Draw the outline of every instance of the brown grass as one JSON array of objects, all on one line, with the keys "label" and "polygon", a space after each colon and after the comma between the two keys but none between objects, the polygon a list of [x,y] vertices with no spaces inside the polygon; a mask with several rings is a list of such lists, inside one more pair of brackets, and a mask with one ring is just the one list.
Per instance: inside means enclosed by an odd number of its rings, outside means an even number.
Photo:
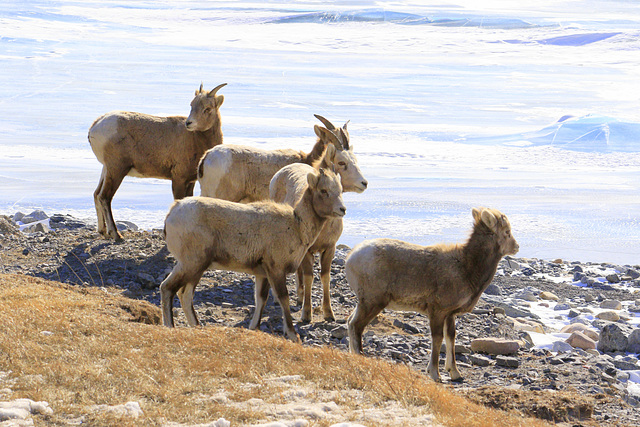
[{"label": "brown grass", "polygon": [[[215,402],[206,398],[225,390],[232,401],[260,398],[268,402],[280,402],[281,386],[267,379],[287,375],[300,375],[318,390],[360,390],[366,399],[350,399],[347,392],[338,404],[364,410],[396,400],[410,412],[427,410],[435,415],[438,422],[448,426],[541,426],[546,424],[539,420],[524,418],[517,414],[490,409],[470,402],[403,365],[397,365],[373,358],[365,358],[329,348],[308,348],[265,333],[218,327],[169,329],[157,326],[160,316],[159,308],[148,303],[132,300],[95,288],[80,288],[18,275],[0,275],[0,371],[10,372],[12,399],[23,397],[46,402],[55,410],[53,416],[36,416],[49,425],[65,425],[67,420],[84,415],[87,425],[160,425],[166,422],[197,423],[211,422],[222,416],[236,425],[265,420],[265,414]],[[87,411],[87,406],[124,404],[129,401],[140,401],[145,416],[136,420],[114,419],[113,415],[93,414]]]}]

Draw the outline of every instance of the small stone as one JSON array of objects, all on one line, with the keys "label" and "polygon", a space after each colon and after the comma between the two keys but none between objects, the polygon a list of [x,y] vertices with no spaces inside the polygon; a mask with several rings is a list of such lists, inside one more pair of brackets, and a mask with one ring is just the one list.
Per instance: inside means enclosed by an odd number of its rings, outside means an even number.
[{"label": "small stone", "polygon": [[26,256],[27,255],[28,255],[30,251],[28,250],[30,249],[26,248],[22,251],[22,254]]},{"label": "small stone", "polygon": [[335,328],[330,331],[331,336],[336,339],[342,339],[348,335],[348,328],[342,325]]},{"label": "small stone", "polygon": [[579,331],[575,331],[567,338],[566,342],[573,347],[583,349],[583,350],[594,349],[596,348],[596,341],[595,341]]},{"label": "small stone", "polygon": [[518,358],[505,356],[503,355],[498,355],[496,358],[496,365],[504,367],[514,368],[518,368],[520,366],[520,362]]},{"label": "small stone", "polygon": [[151,289],[156,287],[156,283],[155,278],[151,275],[150,274],[141,272],[142,273],[138,273],[138,277],[140,280],[144,288]]},{"label": "small stone", "polygon": [[474,339],[471,343],[471,351],[496,355],[508,355],[517,353],[520,346],[518,341],[498,338],[481,338],[479,339]]},{"label": "small stone", "polygon": [[616,322],[620,320],[620,315],[617,313],[613,311],[606,311],[596,314],[596,318],[603,320],[612,322]]},{"label": "small stone", "polygon": [[469,354],[468,358],[471,364],[474,365],[482,367],[486,367],[490,365],[491,363],[491,359],[487,357],[481,355],[475,354]]},{"label": "small stone", "polygon": [[555,311],[559,311],[570,310],[571,308],[569,304],[567,303],[559,303],[555,305],[554,310]]},{"label": "small stone", "polygon": [[569,344],[563,341],[555,341],[553,343],[551,351],[555,352],[568,353],[572,352],[573,351],[573,347]]},{"label": "small stone", "polygon": [[541,299],[554,301],[558,301],[559,299],[559,297],[554,294],[550,292],[544,291],[545,292],[541,292],[539,296]]},{"label": "small stone", "polygon": [[608,299],[609,300],[605,300],[600,303],[600,308],[607,309],[615,310],[619,310],[622,309],[622,305],[620,301]]},{"label": "small stone", "polygon": [[610,283],[615,283],[613,284],[619,283],[621,282],[620,277],[616,274],[615,273],[606,276],[606,280]]},{"label": "small stone", "polygon": [[590,328],[586,325],[582,323],[571,323],[573,324],[566,325],[559,331],[562,333],[568,333],[570,334],[575,332],[579,332],[585,335],[594,341],[599,341],[599,334],[594,330]]}]

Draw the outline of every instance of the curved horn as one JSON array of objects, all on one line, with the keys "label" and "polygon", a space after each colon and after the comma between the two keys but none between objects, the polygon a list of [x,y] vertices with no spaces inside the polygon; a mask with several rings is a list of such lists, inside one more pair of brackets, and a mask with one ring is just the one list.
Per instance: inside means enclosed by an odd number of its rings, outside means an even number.
[{"label": "curved horn", "polygon": [[224,83],[219,85],[209,92],[208,96],[215,96],[215,95],[219,89],[227,85],[227,83]]},{"label": "curved horn", "polygon": [[344,128],[339,128],[339,132],[341,137],[340,139],[342,140],[342,144],[345,150],[349,150],[349,138],[347,133],[346,133]]},{"label": "curved horn", "polygon": [[201,93],[202,93],[203,89],[203,85],[202,81],[199,89],[200,90],[196,90],[195,93],[196,96]]},{"label": "curved horn", "polygon": [[332,131],[335,130],[335,126],[329,121],[325,118],[319,115],[315,114],[314,113],[314,117],[315,117],[319,120],[325,125],[327,129],[332,130]]},{"label": "curved horn", "polygon": [[347,126],[350,121],[349,119],[342,127],[345,131],[347,130]]}]

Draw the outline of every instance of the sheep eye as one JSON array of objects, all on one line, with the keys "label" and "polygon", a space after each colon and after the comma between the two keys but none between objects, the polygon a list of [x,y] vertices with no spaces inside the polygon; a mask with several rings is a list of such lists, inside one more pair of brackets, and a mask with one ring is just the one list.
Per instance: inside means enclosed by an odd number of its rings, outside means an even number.
[{"label": "sheep eye", "polygon": [[342,167],[345,167],[346,165],[346,163],[344,162],[339,162],[338,165]]},{"label": "sheep eye", "polygon": [[209,113],[211,111],[211,107],[206,107],[204,110],[205,113]]},{"label": "sheep eye", "polygon": [[324,189],[322,189],[321,192],[322,195],[327,196],[328,196],[328,191]]}]

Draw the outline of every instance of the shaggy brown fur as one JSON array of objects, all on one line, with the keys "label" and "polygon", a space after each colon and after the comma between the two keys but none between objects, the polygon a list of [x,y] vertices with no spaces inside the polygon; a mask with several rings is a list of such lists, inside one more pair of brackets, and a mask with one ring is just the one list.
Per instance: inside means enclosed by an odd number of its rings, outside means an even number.
[{"label": "shaggy brown fur", "polygon": [[286,284],[286,273],[293,273],[329,217],[342,217],[346,211],[341,197],[342,189],[338,178],[333,172],[322,170],[307,174],[308,187],[301,201],[295,207],[270,201],[242,204],[206,197],[190,197],[174,203],[165,221],[166,245],[177,261],[173,270],[161,285],[163,320],[166,326],[173,326],[172,300],[177,293],[190,326],[199,325],[192,303],[194,289],[206,269],[210,267],[249,273],[255,275],[255,311],[249,329],[257,329],[268,295],[270,283],[283,311],[285,336],[293,340],[298,339],[293,327]]},{"label": "shaggy brown fur", "polygon": [[225,99],[223,95],[216,95],[217,91],[226,84],[221,84],[211,91],[203,90],[202,84],[191,103],[191,111],[188,117],[180,116],[160,117],[134,112],[115,111],[106,114],[95,120],[89,130],[88,137],[92,149],[97,158],[103,165],[102,174],[94,194],[94,198],[98,220],[98,231],[105,236],[118,240],[123,239],[116,227],[111,208],[111,201],[125,176],[131,176],[166,179],[171,180],[174,200],[193,195],[193,190],[197,176],[196,169],[199,161],[206,150],[222,143],[223,139],[219,109]]},{"label": "shaggy brown fur", "polygon": [[350,350],[355,353],[362,353],[362,331],[383,308],[419,312],[429,317],[432,340],[432,351],[428,372],[435,381],[441,380],[438,370],[439,355],[444,334],[446,334],[446,360],[445,367],[453,380],[461,379],[455,360],[455,318],[457,314],[471,311],[495,274],[500,259],[505,255],[515,255],[520,248],[511,233],[511,226],[506,216],[495,209],[473,209],[474,227],[467,244],[422,246],[391,239],[376,239],[364,242],[356,246],[347,259],[345,271],[348,282],[358,298],[358,303],[348,322]]}]

